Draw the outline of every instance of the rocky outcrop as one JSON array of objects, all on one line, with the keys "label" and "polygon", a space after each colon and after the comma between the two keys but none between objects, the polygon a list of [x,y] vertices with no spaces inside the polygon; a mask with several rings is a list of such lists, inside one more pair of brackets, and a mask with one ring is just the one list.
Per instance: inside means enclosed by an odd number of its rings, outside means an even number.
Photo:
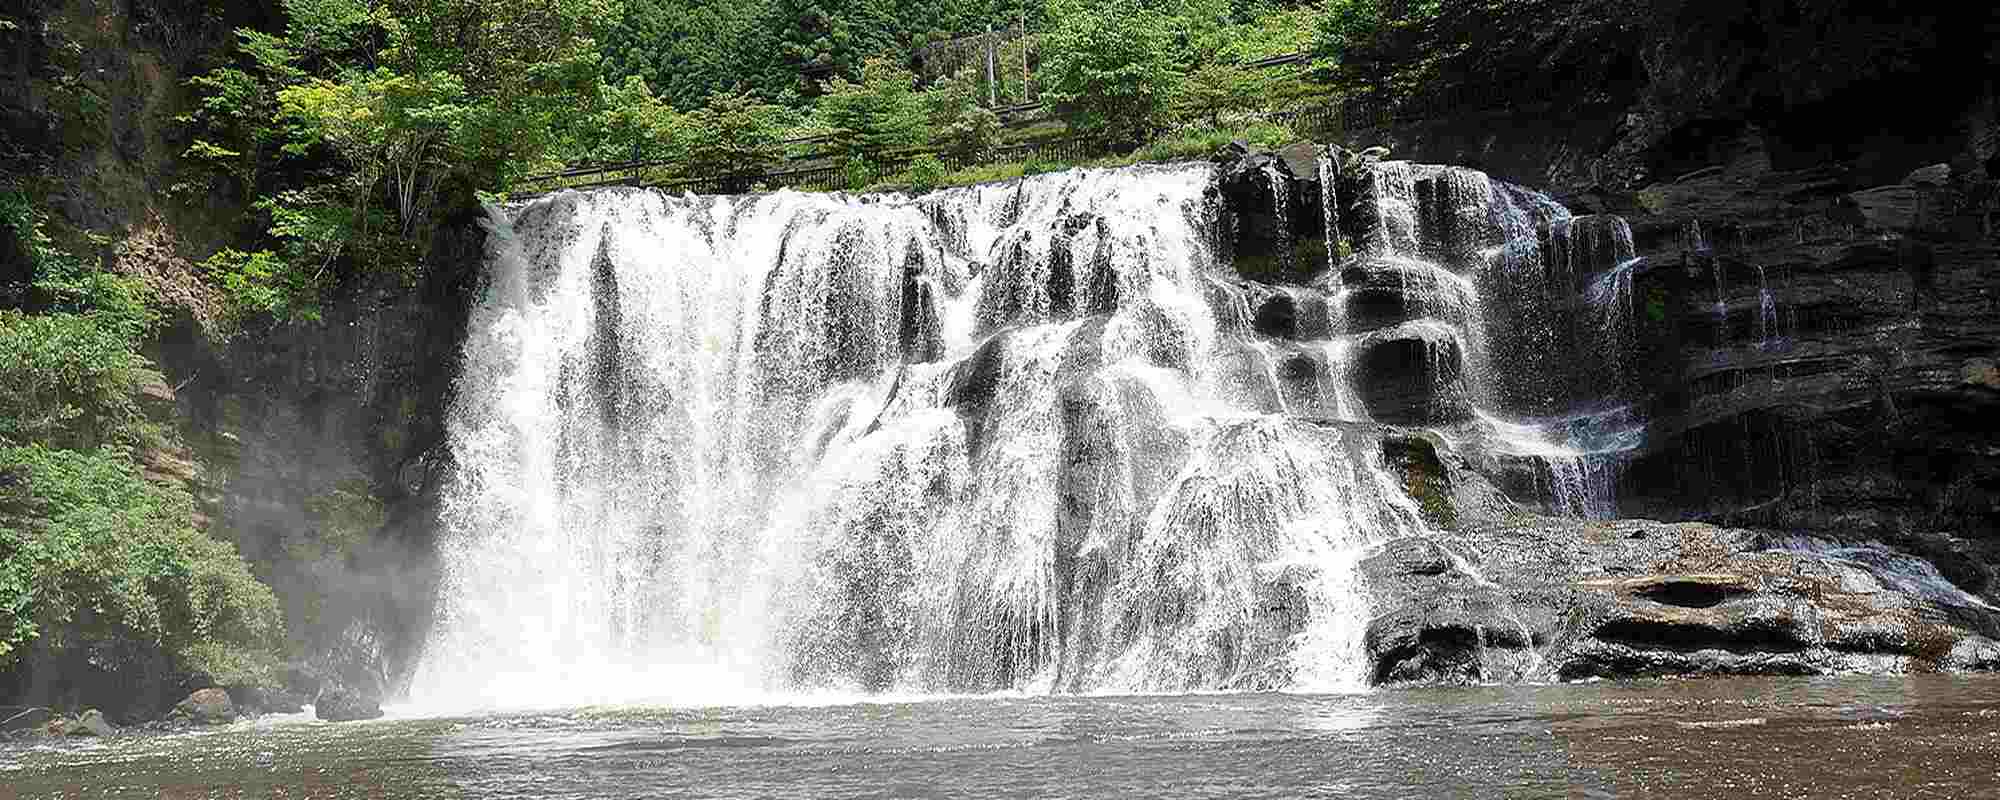
[{"label": "rocky outcrop", "polygon": [[2000,611],[1953,586],[1925,561],[1884,547],[1845,547],[1828,541],[1692,523],[1538,519],[1474,524],[1450,535],[1392,541],[1368,557],[1361,568],[1379,612],[1367,629],[1366,646],[1379,684],[1463,684],[1652,675],[1801,675],[1922,672],[1989,668],[2000,628]]},{"label": "rocky outcrop", "polygon": [[1229,254],[1240,276],[1259,283],[1305,285],[1328,268],[1314,145],[1304,142],[1283,152],[1259,151],[1239,141],[1213,156],[1219,170],[1212,190],[1222,211],[1221,228],[1229,232]]},{"label": "rocky outcrop", "polygon": [[[1522,515],[1557,480],[1546,457],[1491,451],[1444,403],[1462,356],[1452,351],[1453,298],[1429,266],[1349,257],[1323,282],[1340,288],[1338,315],[1347,331],[1363,331],[1354,360],[1361,400],[1376,421],[1452,429],[1465,450],[1392,436],[1386,454],[1440,535],[1389,542],[1363,566],[1378,607],[1366,638],[1375,681],[1384,684],[1466,683],[1644,675],[1889,673],[1992,669],[2000,635],[2000,544],[2000,447],[1981,420],[2000,409],[1994,365],[2000,356],[2000,247],[1993,235],[1993,136],[1969,136],[1947,164],[1910,163],[1894,186],[1866,187],[1848,165],[1777,167],[1770,138],[1753,126],[1725,126],[1709,152],[1721,163],[1622,194],[1602,188],[1565,198],[1578,211],[1600,211],[1542,231],[1544,244],[1567,254],[1576,281],[1619,263],[1630,269],[1629,304],[1630,346],[1614,363],[1648,366],[1610,376],[1578,376],[1578,394],[1627,403],[1614,423],[1645,431],[1643,443],[1606,467],[1620,472],[1604,513],[1665,519],[1589,522]],[[1339,217],[1358,250],[1372,252],[1396,232],[1344,202]],[[1438,191],[1420,171],[1410,192],[1425,220]],[[1340,192],[1380,192],[1349,171]],[[1485,494],[1472,511],[1457,506],[1470,483]],[[1276,213],[1245,189],[1251,213]],[[1993,128],[1970,114],[1965,130]]]}]

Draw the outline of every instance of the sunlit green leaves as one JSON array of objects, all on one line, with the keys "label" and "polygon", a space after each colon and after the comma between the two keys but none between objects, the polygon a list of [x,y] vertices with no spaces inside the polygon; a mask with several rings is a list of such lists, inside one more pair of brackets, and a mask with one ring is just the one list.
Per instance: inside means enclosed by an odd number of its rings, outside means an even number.
[{"label": "sunlit green leaves", "polygon": [[927,122],[923,100],[915,90],[915,77],[895,62],[880,58],[869,60],[862,69],[859,82],[853,83],[834,77],[819,104],[822,118],[832,126],[833,142],[849,159],[870,152],[917,146],[925,140]]},{"label": "sunlit green leaves", "polygon": [[1177,17],[1134,0],[1110,0],[1088,3],[1077,0],[1052,0],[1050,6],[1053,28],[1046,37],[1043,70],[1049,98],[1076,127],[1111,143],[1135,143],[1165,124],[1169,100],[1182,70],[1175,58],[1176,34],[1183,29]]},{"label": "sunlit green leaves", "polygon": [[47,645],[58,651],[111,640],[154,647],[225,682],[242,682],[270,669],[282,627],[274,595],[253,577],[232,546],[210,538],[193,525],[193,503],[186,493],[152,484],[116,449],[64,450],[34,445],[0,448],[0,660],[7,664],[32,637],[48,637]]}]

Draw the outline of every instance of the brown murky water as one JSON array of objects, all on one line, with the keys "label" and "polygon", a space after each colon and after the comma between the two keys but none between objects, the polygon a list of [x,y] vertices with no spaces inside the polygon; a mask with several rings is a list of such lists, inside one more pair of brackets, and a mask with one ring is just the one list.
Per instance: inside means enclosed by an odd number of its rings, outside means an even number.
[{"label": "brown murky water", "polygon": [[1382,692],[1343,696],[1231,695],[951,699],[909,702],[693,709],[615,708],[388,719],[369,723],[263,722],[186,735],[118,738],[104,742],[0,745],[0,797],[156,798],[513,797],[517,798],[1130,797],[1381,797],[2000,798],[2000,679],[1928,676],[1890,679],[1739,679]]}]

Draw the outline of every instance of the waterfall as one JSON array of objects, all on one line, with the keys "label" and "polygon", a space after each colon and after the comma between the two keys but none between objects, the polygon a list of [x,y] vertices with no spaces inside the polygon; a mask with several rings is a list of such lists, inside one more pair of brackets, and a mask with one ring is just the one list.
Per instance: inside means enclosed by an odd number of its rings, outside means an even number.
[{"label": "waterfall", "polygon": [[[1347,392],[1364,396],[1359,404],[1337,403],[1345,419],[1377,419],[1365,412],[1369,396],[1405,410],[1384,421],[1433,425],[1456,444],[1535,462],[1547,507],[1556,513],[1604,519],[1615,512],[1615,487],[1625,458],[1643,442],[1644,422],[1619,402],[1628,391],[1624,362],[1637,328],[1631,276],[1640,265],[1630,227],[1622,218],[1608,215],[1574,216],[1545,195],[1462,168],[1385,161],[1368,165],[1325,202],[1352,210],[1360,240],[1357,255],[1322,286],[1337,291],[1341,340],[1326,356]],[[1382,387],[1399,377],[1380,370],[1397,366],[1424,379],[1390,397]],[[1431,403],[1426,414],[1406,411],[1418,397]]]},{"label": "waterfall", "polygon": [[910,198],[799,194],[704,198],[628,189],[560,193],[492,217],[488,270],[471,320],[447,436],[457,469],[443,490],[439,616],[410,691],[419,702],[466,706],[659,700],[695,702],[819,692],[1170,691],[1223,688],[1360,687],[1366,671],[1359,638],[1370,614],[1352,573],[1368,545],[1423,530],[1416,508],[1385,469],[1375,435],[1288,415],[1285,386],[1297,345],[1274,343],[1232,320],[1211,289],[1234,280],[1216,254],[1208,166],[1070,172]]},{"label": "waterfall", "polygon": [[1326,229],[1345,219],[1356,252],[1304,286],[1267,286],[1236,275],[1210,165],[1074,171],[913,196],[780,193],[706,198],[627,188],[558,193],[491,216],[487,266],[446,427],[454,470],[442,487],[438,616],[410,690],[417,702],[449,707],[642,701],[710,703],[827,693],[1122,692],[1361,688],[1369,671],[1361,642],[1372,614],[1355,570],[1372,545],[1426,532],[1419,509],[1384,463],[1381,424],[1430,426],[1448,440],[1544,464],[1552,511],[1607,516],[1618,456],[1644,437],[1629,408],[1589,409],[1569,371],[1624,347],[1625,324],[1568,342],[1579,287],[1608,283],[1630,308],[1630,229],[1606,217],[1609,246],[1555,246],[1578,222],[1549,198],[1466,169],[1387,162],[1341,174],[1322,158]]}]

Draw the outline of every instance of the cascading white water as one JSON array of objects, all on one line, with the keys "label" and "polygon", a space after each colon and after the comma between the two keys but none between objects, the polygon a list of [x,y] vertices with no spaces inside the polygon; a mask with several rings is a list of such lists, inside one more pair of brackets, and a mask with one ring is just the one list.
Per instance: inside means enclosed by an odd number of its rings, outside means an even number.
[{"label": "cascading white water", "polygon": [[[1493,181],[1473,170],[1398,162],[1365,164],[1355,178],[1358,252],[1334,273],[1390,285],[1397,309],[1385,318],[1362,322],[1338,315],[1339,346],[1327,352],[1348,395],[1372,378],[1353,371],[1354,354],[1402,341],[1421,351],[1433,398],[1466,397],[1470,408],[1442,407],[1430,421],[1450,440],[1538,462],[1541,488],[1553,511],[1599,519],[1613,514],[1616,481],[1628,453],[1643,442],[1643,428],[1629,405],[1604,407],[1624,393],[1624,354],[1636,332],[1632,274],[1640,264],[1629,225],[1615,216],[1575,217],[1544,194]],[[1355,288],[1344,276],[1335,284],[1341,309]]]},{"label": "cascading white water", "polygon": [[795,193],[702,199],[623,189],[553,195],[493,219],[487,284],[472,317],[447,434],[456,471],[442,495],[444,582],[437,621],[410,690],[415,701],[448,707],[652,700],[697,703],[822,691],[1173,691],[1210,688],[1359,687],[1365,671],[1359,640],[1369,614],[1352,572],[1366,546],[1423,527],[1368,433],[1268,412],[1251,399],[1276,372],[1246,379],[1221,356],[1267,346],[1218,316],[1210,288],[1231,276],[1216,261],[1208,166],[1072,172],[905,199]]}]

